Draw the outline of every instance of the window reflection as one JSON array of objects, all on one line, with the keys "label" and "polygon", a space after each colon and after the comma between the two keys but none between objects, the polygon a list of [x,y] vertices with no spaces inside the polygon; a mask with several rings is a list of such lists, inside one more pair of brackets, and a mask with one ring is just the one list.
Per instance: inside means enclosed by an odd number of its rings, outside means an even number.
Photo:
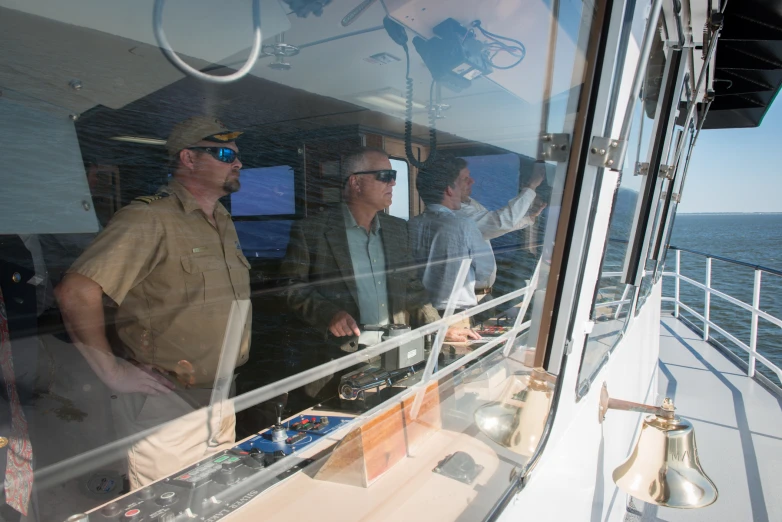
[{"label": "window reflection", "polygon": [[[501,495],[511,470],[527,461],[541,437],[557,376],[533,367],[543,359],[535,345],[541,321],[530,311],[543,305],[562,192],[567,165],[537,159],[541,131],[572,136],[593,12],[568,2],[552,12],[551,3],[519,0],[500,12],[477,4],[425,3],[413,1],[372,4],[348,29],[339,22],[356,5],[335,1],[305,18],[264,2],[264,41],[278,56],[263,56],[245,79],[222,86],[180,75],[159,53],[146,14],[131,2],[117,2],[101,15],[75,1],[58,7],[42,2],[24,12],[0,7],[11,48],[0,61],[11,72],[22,62],[29,68],[3,76],[0,127],[11,167],[3,171],[0,272],[18,388],[33,453],[23,473],[35,468],[39,520],[57,520],[101,506],[96,518],[147,517],[189,512],[208,518],[203,498],[241,499],[250,476],[265,483],[302,458],[321,460],[323,479],[337,482],[339,455],[353,455],[350,441],[366,441],[366,488],[395,466],[414,474],[408,454],[428,455],[427,474],[448,454],[467,452],[480,470],[469,485],[456,482],[459,496],[481,501],[433,506],[453,518],[480,519]],[[250,19],[244,9],[227,7],[204,28],[200,2],[166,20],[172,44],[194,66],[220,76],[244,61],[240,40],[206,45],[214,34],[249,34]],[[474,413],[486,405],[523,403],[532,391],[538,392],[533,428],[505,430],[523,442],[486,438],[475,430]],[[457,230],[472,241],[456,253],[453,240],[430,259],[438,238],[427,239],[414,257],[409,224],[446,199]],[[456,174],[426,206],[419,196],[429,168],[419,165],[437,155],[461,159]],[[484,67],[437,69],[448,53],[426,52],[436,37],[449,44],[483,46]],[[438,497],[430,487],[410,492],[401,484],[382,493],[380,502],[414,510]],[[306,501],[320,486],[310,475],[290,473],[289,487]],[[454,264],[435,298],[424,272],[437,263]],[[381,28],[387,13],[410,35],[407,52]],[[146,489],[118,498],[166,476],[172,490]],[[264,491],[254,509],[266,510],[279,497]],[[407,127],[407,53],[413,93]],[[18,419],[10,414],[0,427],[18,430]],[[452,299],[454,286],[466,292],[468,300]],[[431,121],[436,121],[438,141],[430,140]],[[379,415],[368,421],[361,415],[375,408]],[[457,40],[452,23],[464,24]]]}]

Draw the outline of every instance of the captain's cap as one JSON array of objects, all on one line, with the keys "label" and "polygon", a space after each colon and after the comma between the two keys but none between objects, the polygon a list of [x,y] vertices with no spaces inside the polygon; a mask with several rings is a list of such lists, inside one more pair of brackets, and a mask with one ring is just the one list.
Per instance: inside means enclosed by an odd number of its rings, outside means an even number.
[{"label": "captain's cap", "polygon": [[220,143],[227,143],[232,142],[243,133],[240,131],[231,131],[219,120],[213,117],[201,116],[195,116],[175,125],[166,142],[166,147],[170,156],[175,157],[178,152],[203,140]]}]

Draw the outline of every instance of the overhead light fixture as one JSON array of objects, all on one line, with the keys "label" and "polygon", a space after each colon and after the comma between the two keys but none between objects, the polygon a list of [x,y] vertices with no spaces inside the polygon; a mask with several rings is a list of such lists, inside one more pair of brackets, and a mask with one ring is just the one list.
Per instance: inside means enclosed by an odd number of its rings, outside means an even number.
[{"label": "overhead light fixture", "polygon": [[[404,112],[406,107],[406,101],[404,96],[397,90],[390,88],[387,88],[376,91],[354,95],[355,100],[364,104],[395,112]],[[414,100],[412,104],[414,111],[423,111],[427,109],[427,106]]]},{"label": "overhead light fixture", "polygon": [[128,143],[132,143],[145,145],[158,146],[166,146],[166,140],[155,138],[151,138],[139,136],[131,136],[123,135],[121,136],[115,136],[110,138],[111,140],[116,141]]}]

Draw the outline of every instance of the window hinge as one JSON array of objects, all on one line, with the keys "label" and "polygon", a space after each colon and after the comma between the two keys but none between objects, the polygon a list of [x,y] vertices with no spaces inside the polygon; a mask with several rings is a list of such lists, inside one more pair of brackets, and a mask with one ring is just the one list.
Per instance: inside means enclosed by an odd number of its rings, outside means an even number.
[{"label": "window hinge", "polygon": [[660,166],[659,177],[662,178],[672,180],[674,176],[674,171],[673,166],[663,165]]},{"label": "window hinge", "polygon": [[649,168],[650,167],[649,163],[643,162],[637,162],[635,167],[634,174],[634,175],[639,176],[644,176],[648,174]]},{"label": "window hinge", "polygon": [[674,193],[673,193],[671,197],[671,200],[677,203],[679,203],[681,198],[680,194]]},{"label": "window hinge", "polygon": [[605,137],[596,136],[592,138],[588,163],[593,166],[606,168],[610,168],[614,170],[621,171],[627,147],[627,141],[618,139],[614,139]]},{"label": "window hinge", "polygon": [[560,162],[567,162],[570,148],[569,140],[570,138],[569,134],[559,133],[561,134],[545,133],[540,136],[540,145],[538,159],[545,161]]}]

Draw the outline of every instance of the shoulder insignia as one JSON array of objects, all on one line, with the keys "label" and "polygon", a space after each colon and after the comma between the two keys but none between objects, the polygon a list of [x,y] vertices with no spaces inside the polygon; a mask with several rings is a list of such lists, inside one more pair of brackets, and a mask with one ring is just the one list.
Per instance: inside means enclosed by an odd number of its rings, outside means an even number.
[{"label": "shoulder insignia", "polygon": [[154,195],[136,197],[133,201],[137,201],[149,204],[153,202],[164,198],[169,197],[169,194],[165,192],[161,192]]}]

